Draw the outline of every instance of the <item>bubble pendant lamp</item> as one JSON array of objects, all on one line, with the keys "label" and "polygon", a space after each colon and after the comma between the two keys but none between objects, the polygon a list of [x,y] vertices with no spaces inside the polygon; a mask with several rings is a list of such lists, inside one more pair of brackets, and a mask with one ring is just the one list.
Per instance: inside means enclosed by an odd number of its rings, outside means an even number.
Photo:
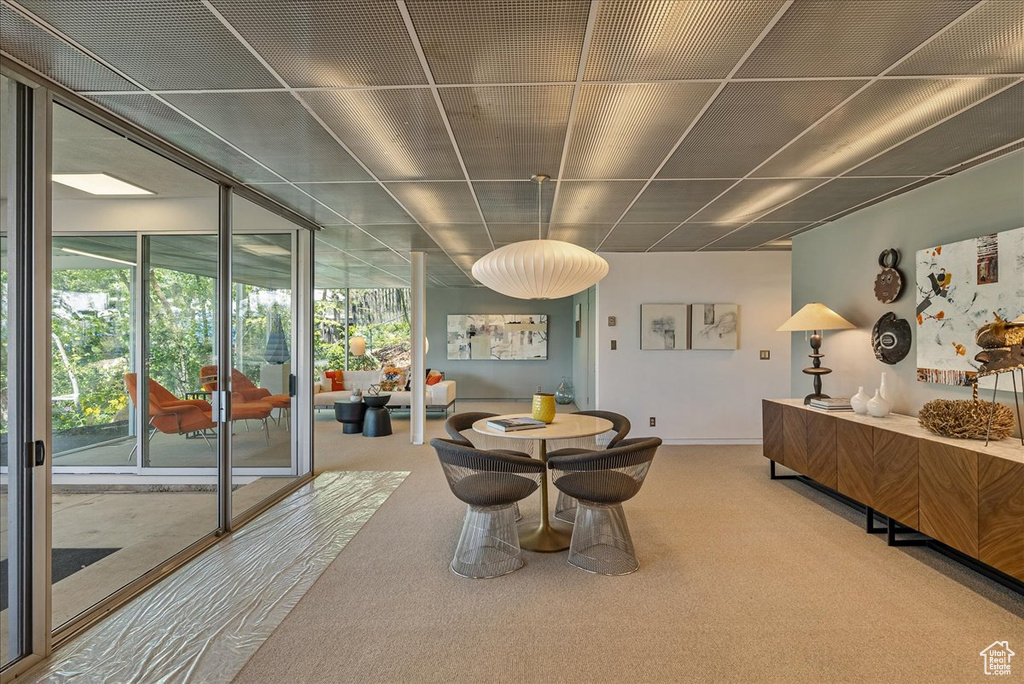
[{"label": "bubble pendant lamp", "polygon": [[562,241],[542,239],[542,212],[541,207],[542,185],[549,177],[538,173],[531,178],[537,183],[538,209],[538,239],[513,243],[494,250],[473,264],[472,273],[476,279],[490,289],[514,298],[541,300],[567,297],[587,289],[602,279],[608,272],[608,264],[603,258],[580,246]]}]

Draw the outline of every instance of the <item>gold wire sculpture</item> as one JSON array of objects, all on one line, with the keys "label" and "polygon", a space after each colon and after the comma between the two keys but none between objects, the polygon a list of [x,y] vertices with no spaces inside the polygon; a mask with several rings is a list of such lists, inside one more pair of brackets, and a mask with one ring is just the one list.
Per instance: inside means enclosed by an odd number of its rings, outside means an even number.
[{"label": "gold wire sculpture", "polygon": [[1008,406],[996,403],[993,410],[993,403],[981,400],[950,400],[938,399],[926,403],[919,412],[919,423],[931,431],[944,436],[963,439],[985,439],[1000,440],[1012,435],[1014,423],[1014,414]]}]

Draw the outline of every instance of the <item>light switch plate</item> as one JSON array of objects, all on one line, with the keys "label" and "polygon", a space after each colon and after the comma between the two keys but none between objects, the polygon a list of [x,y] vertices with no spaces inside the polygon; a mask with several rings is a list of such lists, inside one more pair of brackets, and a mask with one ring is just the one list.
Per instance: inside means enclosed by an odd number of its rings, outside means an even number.
[{"label": "light switch plate", "polygon": [[611,327],[615,327],[617,323],[617,320],[615,316],[608,316],[608,326]]},{"label": "light switch plate", "polygon": [[611,340],[610,347],[612,351],[617,350],[617,340]]},{"label": "light switch plate", "polygon": [[770,360],[770,350],[760,350],[760,360]]}]

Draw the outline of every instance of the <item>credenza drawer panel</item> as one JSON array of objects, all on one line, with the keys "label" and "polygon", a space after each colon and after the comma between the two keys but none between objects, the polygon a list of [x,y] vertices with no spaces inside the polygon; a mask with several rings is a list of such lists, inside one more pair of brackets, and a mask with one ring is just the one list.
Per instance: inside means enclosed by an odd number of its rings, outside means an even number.
[{"label": "credenza drawer panel", "polygon": [[979,486],[979,544],[980,560],[1020,580],[1024,580],[1024,465],[984,454],[979,454],[978,470]]},{"label": "credenza drawer panel", "polygon": [[873,464],[872,495],[873,507],[881,513],[915,529],[919,529],[919,492],[918,469],[920,441],[913,437],[879,428],[873,428]]},{"label": "credenza drawer panel", "polygon": [[868,506],[874,507],[873,493],[873,429],[869,426],[851,422],[836,420],[837,490],[847,496]]},{"label": "credenza drawer panel", "polygon": [[783,434],[782,405],[762,399],[763,456],[784,465]]},{"label": "credenza drawer panel", "polygon": [[821,413],[809,413],[806,417],[806,438],[807,442],[806,455],[807,475],[814,480],[832,489],[836,489],[837,483],[836,437],[837,423],[834,416]]},{"label": "credenza drawer panel", "polygon": [[808,470],[807,458],[806,419],[808,411],[801,407],[783,406],[783,451],[784,457],[782,462],[785,466],[805,475],[809,475]]},{"label": "credenza drawer panel", "polygon": [[933,441],[922,440],[920,446],[920,531],[975,558],[979,557],[978,534],[979,530],[978,503],[978,453],[973,451]]}]

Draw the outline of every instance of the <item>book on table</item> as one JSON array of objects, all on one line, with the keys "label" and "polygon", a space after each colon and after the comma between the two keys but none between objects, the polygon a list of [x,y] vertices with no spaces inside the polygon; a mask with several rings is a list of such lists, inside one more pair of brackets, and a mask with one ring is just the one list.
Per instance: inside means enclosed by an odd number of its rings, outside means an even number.
[{"label": "book on table", "polygon": [[842,397],[844,398],[821,398],[811,399],[809,406],[820,410],[831,411],[852,411],[852,407],[850,402],[850,398]]},{"label": "book on table", "polygon": [[505,432],[542,428],[548,425],[542,421],[530,418],[521,417],[515,418],[495,420],[491,420],[487,422],[487,426],[494,429]]}]

